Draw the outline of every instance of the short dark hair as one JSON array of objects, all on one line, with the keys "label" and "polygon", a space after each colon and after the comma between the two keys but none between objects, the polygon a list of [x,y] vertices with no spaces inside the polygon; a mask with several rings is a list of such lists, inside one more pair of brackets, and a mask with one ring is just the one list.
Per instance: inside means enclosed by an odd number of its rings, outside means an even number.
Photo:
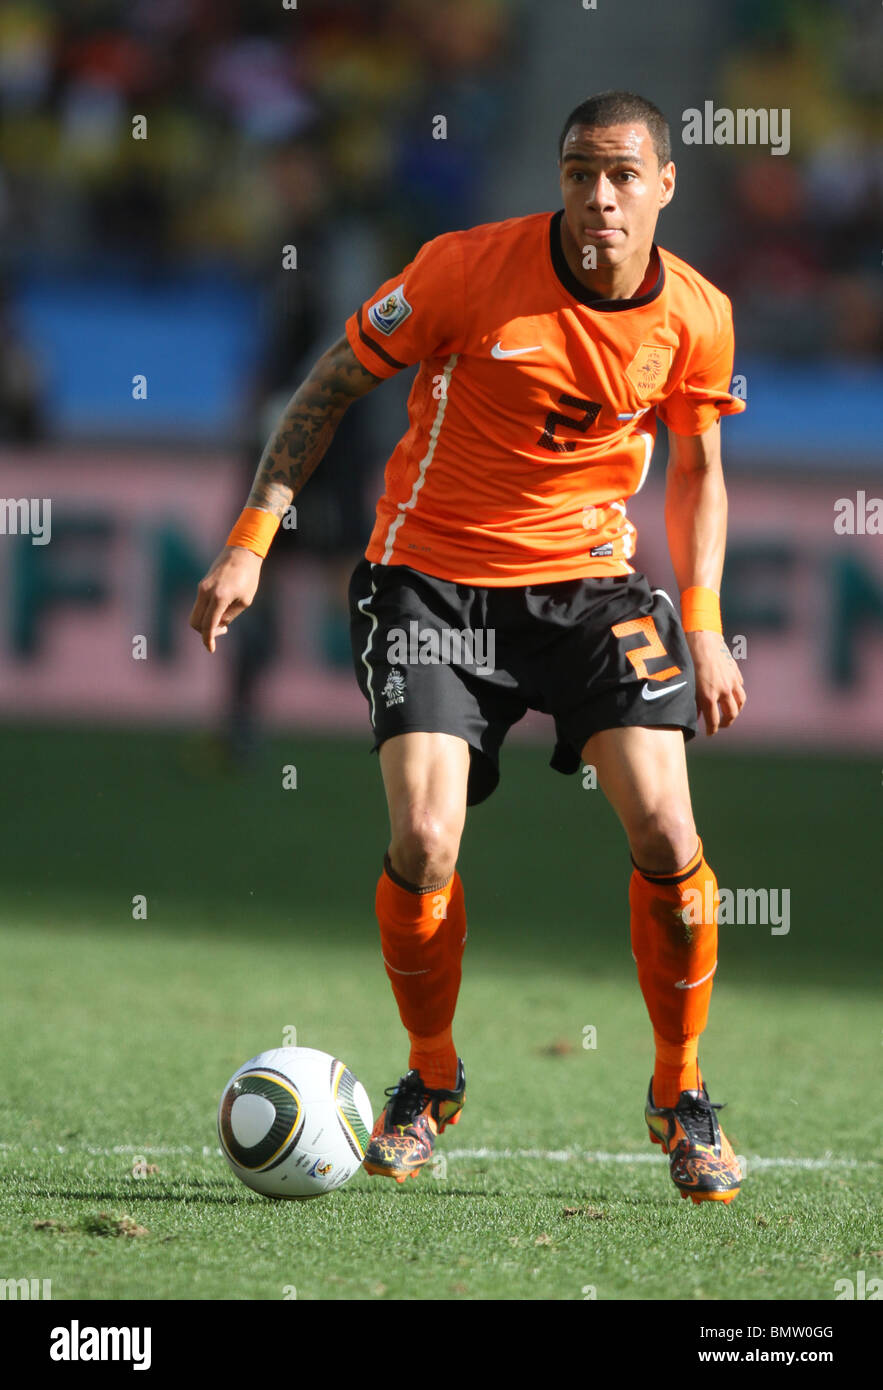
[{"label": "short dark hair", "polygon": [[593,127],[606,127],[634,122],[644,124],[648,129],[657,157],[660,168],[671,160],[671,138],[669,125],[662,113],[653,103],[636,94],[624,91],[607,91],[595,95],[580,103],[567,117],[559,139],[559,160],[562,154],[565,138],[573,125],[583,125]]}]

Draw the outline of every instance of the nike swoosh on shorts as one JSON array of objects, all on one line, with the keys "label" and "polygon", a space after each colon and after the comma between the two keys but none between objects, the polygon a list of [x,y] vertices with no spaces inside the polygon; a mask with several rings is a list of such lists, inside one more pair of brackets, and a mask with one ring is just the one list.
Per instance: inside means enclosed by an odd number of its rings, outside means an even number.
[{"label": "nike swoosh on shorts", "polygon": [[642,686],[642,697],[646,700],[654,700],[685,686],[688,682],[684,681],[655,691],[650,691],[646,685]]}]

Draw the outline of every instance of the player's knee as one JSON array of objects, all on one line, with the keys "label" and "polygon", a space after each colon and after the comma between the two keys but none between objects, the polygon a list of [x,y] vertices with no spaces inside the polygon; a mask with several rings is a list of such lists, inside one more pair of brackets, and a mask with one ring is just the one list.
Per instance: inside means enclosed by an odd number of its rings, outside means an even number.
[{"label": "player's knee", "polygon": [[694,821],[689,811],[660,807],[647,812],[637,823],[630,828],[629,839],[632,856],[639,866],[652,872],[663,873],[673,873],[687,864],[695,852],[698,838]]},{"label": "player's knee", "polygon": [[394,866],[405,879],[418,886],[424,886],[448,880],[455,869],[460,838],[442,820],[429,814],[414,812],[394,825],[390,850],[390,856]]}]

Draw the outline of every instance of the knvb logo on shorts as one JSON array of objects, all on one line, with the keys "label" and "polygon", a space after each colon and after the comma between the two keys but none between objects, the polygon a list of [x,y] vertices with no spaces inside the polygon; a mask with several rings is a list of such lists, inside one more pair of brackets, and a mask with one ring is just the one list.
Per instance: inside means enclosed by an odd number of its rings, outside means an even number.
[{"label": "knvb logo on shorts", "polygon": [[406,678],[400,670],[393,668],[390,672],[381,693],[385,699],[387,708],[404,703],[406,688]]},{"label": "knvb logo on shorts", "polygon": [[787,155],[790,149],[790,109],[715,108],[713,100],[706,100],[702,112],[697,108],[688,108],[682,112],[683,129],[682,138],[684,144],[749,145],[769,146],[773,155]]},{"label": "knvb logo on shorts", "polygon": [[418,620],[410,620],[407,631],[403,628],[391,628],[388,634],[387,659],[391,665],[449,665],[474,668],[477,674],[486,675],[492,674],[495,668],[495,633],[493,629],[480,629],[420,628]]}]

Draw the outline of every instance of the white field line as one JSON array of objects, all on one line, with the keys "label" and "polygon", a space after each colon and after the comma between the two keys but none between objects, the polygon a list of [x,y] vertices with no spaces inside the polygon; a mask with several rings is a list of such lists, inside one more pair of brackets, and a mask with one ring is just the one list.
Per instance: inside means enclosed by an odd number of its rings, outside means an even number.
[{"label": "white field line", "polygon": [[[535,1160],[549,1162],[574,1162],[623,1165],[659,1163],[662,1155],[649,1151],[632,1153],[570,1149],[551,1150],[530,1148],[521,1149],[461,1148],[443,1150],[446,1159],[504,1161]],[[72,1147],[57,1145],[31,1146],[0,1143],[0,1153],[17,1154],[33,1153],[40,1156],[81,1155],[105,1157],[118,1156],[195,1156],[205,1158],[222,1157],[220,1147],[204,1145],[200,1148],[188,1146],[119,1145],[106,1147],[84,1145]],[[835,1155],[829,1151],[819,1158],[744,1156],[751,1168],[769,1168],[815,1170],[877,1168],[881,1164],[875,1159],[860,1159]]]},{"label": "white field line", "polygon": [[[444,1150],[445,1158],[484,1159],[499,1161],[529,1159],[558,1162],[610,1163],[614,1164],[659,1163],[661,1155],[650,1151],[637,1153],[618,1153],[601,1151],[522,1149],[479,1149]],[[863,1160],[829,1154],[819,1158],[745,1156],[748,1163],[753,1167],[809,1169],[858,1168],[874,1168],[880,1165],[874,1160]]]}]

